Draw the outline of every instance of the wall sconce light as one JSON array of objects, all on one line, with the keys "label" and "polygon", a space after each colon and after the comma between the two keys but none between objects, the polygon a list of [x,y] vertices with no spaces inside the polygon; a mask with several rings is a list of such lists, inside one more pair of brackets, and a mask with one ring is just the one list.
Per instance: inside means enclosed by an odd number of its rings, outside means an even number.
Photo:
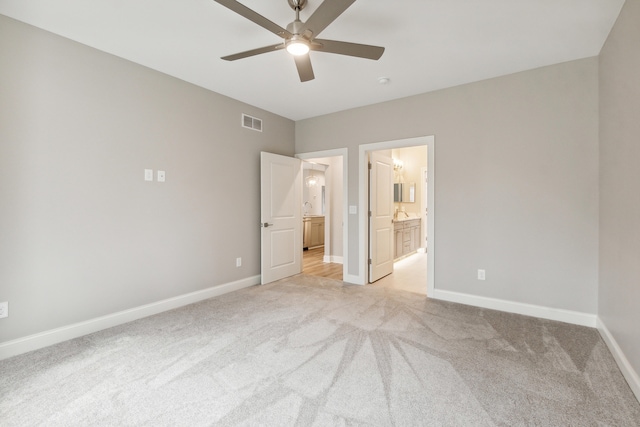
[{"label": "wall sconce light", "polygon": [[398,172],[399,171],[403,168],[403,163],[402,161],[397,159],[393,159],[394,170]]}]

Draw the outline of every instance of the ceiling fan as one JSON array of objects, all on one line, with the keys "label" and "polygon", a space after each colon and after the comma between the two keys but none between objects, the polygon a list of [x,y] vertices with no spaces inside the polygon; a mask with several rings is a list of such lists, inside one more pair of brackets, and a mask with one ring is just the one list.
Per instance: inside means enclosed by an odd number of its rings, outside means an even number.
[{"label": "ceiling fan", "polygon": [[309,55],[310,50],[344,55],[376,60],[380,58],[384,51],[383,47],[315,38],[356,0],[325,0],[314,12],[305,23],[299,20],[299,12],[307,5],[307,0],[287,0],[289,5],[295,12],[295,20],[287,25],[286,29],[281,27],[235,0],[214,0],[218,3],[246,18],[282,38],[284,42],[222,57],[223,60],[232,61],[278,50],[285,49],[293,55],[301,82],[315,79]]}]

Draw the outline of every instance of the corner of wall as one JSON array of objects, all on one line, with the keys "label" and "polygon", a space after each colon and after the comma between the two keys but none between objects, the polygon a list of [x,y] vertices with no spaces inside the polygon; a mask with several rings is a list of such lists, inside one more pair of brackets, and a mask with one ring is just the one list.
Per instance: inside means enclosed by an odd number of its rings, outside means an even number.
[{"label": "corner of wall", "polygon": [[600,317],[597,317],[597,328],[619,367],[623,375],[637,399],[640,401],[640,377],[631,364],[614,338]]}]

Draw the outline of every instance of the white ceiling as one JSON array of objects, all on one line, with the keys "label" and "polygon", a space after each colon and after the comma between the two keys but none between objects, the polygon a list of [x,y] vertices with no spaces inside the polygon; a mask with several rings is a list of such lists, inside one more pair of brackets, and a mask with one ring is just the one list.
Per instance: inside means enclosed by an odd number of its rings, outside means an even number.
[{"label": "white ceiling", "polygon": [[[381,59],[376,61],[317,52],[310,53],[316,79],[301,84],[292,58],[283,50],[232,62],[222,61],[221,56],[277,43],[280,38],[211,0],[0,0],[0,13],[46,30],[294,120],[302,119],[562,62],[598,55],[625,0],[358,0],[322,33],[321,38],[384,46],[386,50]],[[293,20],[294,14],[286,0],[239,0],[245,5],[283,27]],[[300,14],[304,22],[321,0],[309,0],[309,4]],[[379,85],[378,77],[390,77],[390,84]]]}]

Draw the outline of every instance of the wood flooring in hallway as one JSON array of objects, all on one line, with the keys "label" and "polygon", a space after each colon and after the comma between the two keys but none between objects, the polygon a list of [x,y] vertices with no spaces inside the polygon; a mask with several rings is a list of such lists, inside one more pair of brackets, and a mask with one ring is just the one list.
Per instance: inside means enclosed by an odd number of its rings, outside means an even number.
[{"label": "wood flooring in hallway", "polygon": [[323,262],[324,252],[324,246],[303,251],[303,273],[308,275],[324,277],[339,280],[343,280],[343,265],[338,263],[327,263]]}]

